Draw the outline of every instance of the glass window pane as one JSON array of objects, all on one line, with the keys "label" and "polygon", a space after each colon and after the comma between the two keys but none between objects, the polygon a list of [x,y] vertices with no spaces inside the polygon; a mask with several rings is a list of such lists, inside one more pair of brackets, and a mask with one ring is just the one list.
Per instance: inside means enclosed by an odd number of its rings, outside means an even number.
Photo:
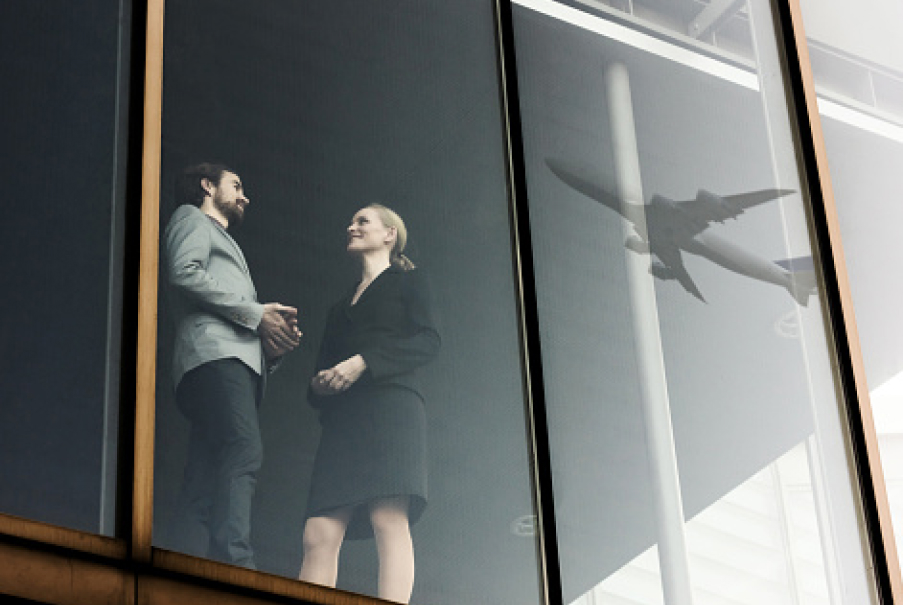
[{"label": "glass window pane", "polygon": [[121,326],[125,133],[129,51],[130,2],[31,2],[22,0],[4,2],[0,8],[0,79],[4,88],[0,126],[6,154],[0,173],[7,201],[0,225],[0,272],[3,278],[0,395],[0,477],[0,512],[109,536],[115,532],[115,510]]},{"label": "glass window pane", "polygon": [[857,524],[858,516],[831,372],[804,211],[804,194],[797,174],[768,3],[630,2],[620,8],[599,3],[517,0],[513,9],[521,113],[564,601],[571,603],[779,603],[870,602],[870,583]]},{"label": "glass window pane", "polygon": [[[325,532],[348,526],[338,568],[338,588],[377,595],[377,557],[369,509],[392,513],[392,498],[407,500],[417,562],[412,601],[432,603],[536,603],[540,598],[509,215],[492,1],[389,3],[210,0],[167,4],[165,35],[162,182],[161,302],[159,327],[154,541],[156,546],[295,578],[301,567],[305,524]],[[302,341],[268,377],[259,411],[254,402],[262,343],[267,336],[259,303],[278,302],[296,309]],[[381,214],[357,211],[377,200],[399,212],[408,227],[407,255],[418,268],[380,272],[352,306],[364,259],[380,270],[399,229]],[[251,428],[233,466],[236,480],[209,487],[218,477],[202,459],[220,452],[235,423],[218,417],[216,406],[229,404]],[[223,161],[241,180],[244,190],[223,189],[216,177],[189,181],[202,209],[178,206],[174,187],[187,165]],[[368,368],[340,395],[340,383],[310,384],[313,377],[359,354]],[[243,225],[213,223],[215,197],[221,205],[246,205]],[[246,395],[215,394],[225,380],[215,373],[240,377]],[[330,570],[308,579],[329,584]],[[359,360],[344,365],[353,381]],[[308,549],[322,545],[313,534]],[[264,455],[259,458],[257,422]],[[326,546],[338,547],[333,533]]]},{"label": "glass window pane", "polygon": [[901,246],[896,233],[903,222],[903,209],[899,201],[899,169],[903,162],[903,41],[897,31],[903,16],[903,3],[881,0],[854,5],[837,2],[802,3],[804,18],[841,233],[865,368],[898,547],[903,546],[903,423],[901,400],[903,385],[903,324],[898,307],[903,294],[903,279],[896,270],[887,270]]}]

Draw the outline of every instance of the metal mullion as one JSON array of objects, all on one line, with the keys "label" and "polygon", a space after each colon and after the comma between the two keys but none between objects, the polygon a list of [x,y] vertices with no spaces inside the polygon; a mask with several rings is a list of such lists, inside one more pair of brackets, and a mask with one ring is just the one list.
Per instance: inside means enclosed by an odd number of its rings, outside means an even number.
[{"label": "metal mullion", "polygon": [[547,605],[561,604],[563,597],[558,549],[550,450],[541,354],[535,276],[532,260],[532,245],[527,198],[526,178],[517,79],[512,10],[510,0],[496,0],[498,63],[506,150],[514,267],[518,293],[518,321],[521,340],[526,402],[528,438],[534,484],[534,504],[537,517],[536,532],[539,555],[543,602]]}]

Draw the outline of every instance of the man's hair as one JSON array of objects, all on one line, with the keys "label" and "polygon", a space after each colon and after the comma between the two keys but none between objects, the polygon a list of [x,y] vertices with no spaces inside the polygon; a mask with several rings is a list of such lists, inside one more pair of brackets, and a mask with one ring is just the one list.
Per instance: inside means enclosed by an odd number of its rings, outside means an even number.
[{"label": "man's hair", "polygon": [[178,205],[191,204],[199,207],[203,202],[206,193],[201,183],[203,179],[208,179],[215,185],[219,185],[223,172],[232,170],[222,164],[206,162],[187,167],[176,181],[176,200]]}]

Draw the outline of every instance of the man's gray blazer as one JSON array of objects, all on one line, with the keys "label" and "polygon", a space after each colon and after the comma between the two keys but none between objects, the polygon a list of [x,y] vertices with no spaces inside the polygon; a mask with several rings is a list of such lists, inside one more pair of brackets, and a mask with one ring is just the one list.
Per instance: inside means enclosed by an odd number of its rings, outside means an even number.
[{"label": "man's gray blazer", "polygon": [[261,376],[265,376],[265,359],[257,329],[263,314],[263,305],[257,302],[256,292],[242,250],[222,226],[195,206],[183,205],[174,212],[165,231],[165,269],[169,284],[176,330],[173,358],[174,387],[188,371],[209,361],[236,357]]}]

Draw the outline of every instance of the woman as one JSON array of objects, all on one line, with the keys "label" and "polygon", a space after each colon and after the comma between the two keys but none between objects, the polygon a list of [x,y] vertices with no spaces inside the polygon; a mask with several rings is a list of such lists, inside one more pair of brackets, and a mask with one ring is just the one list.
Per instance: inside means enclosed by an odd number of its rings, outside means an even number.
[{"label": "woman", "polygon": [[439,337],[432,321],[427,288],[422,275],[402,253],[408,236],[403,222],[396,212],[375,203],[356,212],[347,231],[347,251],[360,262],[361,281],[330,310],[314,375],[310,382],[309,401],[320,410],[322,434],[314,468],[303,539],[304,557],[299,580],[335,587],[339,552],[343,540],[375,536],[379,561],[378,597],[407,604],[414,581],[414,561],[410,525],[418,519],[426,503],[426,419],[415,370],[432,359],[439,352]]}]

